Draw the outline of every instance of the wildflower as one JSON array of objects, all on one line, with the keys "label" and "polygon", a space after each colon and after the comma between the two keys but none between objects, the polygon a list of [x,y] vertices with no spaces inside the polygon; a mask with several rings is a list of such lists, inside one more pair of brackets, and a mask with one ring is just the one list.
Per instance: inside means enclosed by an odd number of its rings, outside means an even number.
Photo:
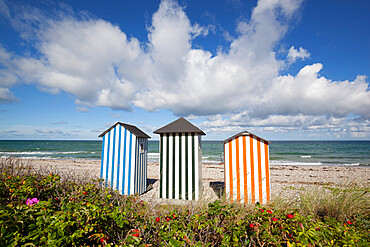
[{"label": "wildflower", "polygon": [[105,240],[105,238],[101,238],[100,241],[102,244]]},{"label": "wildflower", "polygon": [[315,229],[318,231],[320,231],[322,229],[318,227],[318,228]]},{"label": "wildflower", "polygon": [[254,228],[255,225],[252,223],[251,222],[249,226],[251,227],[249,228]]},{"label": "wildflower", "polygon": [[137,229],[135,229],[132,231],[136,233],[132,234],[132,236],[137,237],[139,237],[139,230]]},{"label": "wildflower", "polygon": [[168,217],[166,217],[166,221],[169,221],[171,219]]},{"label": "wildflower", "polygon": [[287,234],[289,235],[287,236],[291,238],[293,236],[291,234]]},{"label": "wildflower", "polygon": [[161,221],[160,220],[160,218],[158,217],[154,220],[157,222]]},{"label": "wildflower", "polygon": [[40,201],[36,198],[31,198],[33,199],[28,198],[26,201],[26,205],[31,206],[38,203]]},{"label": "wildflower", "polygon": [[272,211],[268,210],[266,212],[270,214],[272,214]]},{"label": "wildflower", "polygon": [[287,214],[287,218],[291,218],[289,219],[294,218],[294,215],[290,214]]},{"label": "wildflower", "polygon": [[276,218],[272,218],[272,221],[278,221],[278,219]]},{"label": "wildflower", "polygon": [[86,195],[88,193],[85,191],[81,194]]},{"label": "wildflower", "polygon": [[350,224],[354,224],[350,221],[347,221],[347,224],[352,225]]},{"label": "wildflower", "polygon": [[262,209],[259,210],[263,213],[265,211]]},{"label": "wildflower", "polygon": [[280,231],[282,228],[283,227],[279,227]]},{"label": "wildflower", "polygon": [[173,213],[173,219],[177,218],[176,217],[175,213],[174,215]]}]

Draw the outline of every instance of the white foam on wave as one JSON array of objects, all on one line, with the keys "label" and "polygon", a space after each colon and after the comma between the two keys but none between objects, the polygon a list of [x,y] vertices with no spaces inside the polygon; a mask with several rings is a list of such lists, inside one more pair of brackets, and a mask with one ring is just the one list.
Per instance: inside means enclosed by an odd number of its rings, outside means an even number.
[{"label": "white foam on wave", "polygon": [[69,151],[67,152],[57,152],[54,154],[75,154],[84,153],[88,153],[85,151]]},{"label": "white foam on wave", "polygon": [[[20,158],[18,159],[27,160],[56,160],[60,159],[60,158],[48,156],[24,156],[20,157],[17,157],[17,159]],[[1,159],[6,159],[12,157],[10,156],[9,156],[4,155],[0,156]]]},{"label": "white foam on wave", "polygon": [[302,158],[311,158],[311,155],[301,155],[303,156],[299,156]]},{"label": "white foam on wave", "polygon": [[358,166],[362,164],[359,163],[350,163],[346,164],[339,164],[342,166]]},{"label": "white foam on wave", "polygon": [[151,158],[159,158],[159,153],[148,153],[148,157]]},{"label": "white foam on wave", "polygon": [[45,152],[37,151],[35,152],[0,152],[0,154],[9,155],[52,155],[56,153],[51,152]]},{"label": "white foam on wave", "polygon": [[70,151],[62,152],[44,151],[25,151],[23,152],[0,152],[0,154],[9,155],[38,155],[36,156],[43,155],[50,155],[67,154],[73,154],[86,153],[86,151]]},{"label": "white foam on wave", "polygon": [[270,165],[285,165],[290,166],[294,165],[303,166],[319,166],[323,164],[320,162],[303,162],[287,161],[279,161],[273,160],[269,162],[272,164]]}]

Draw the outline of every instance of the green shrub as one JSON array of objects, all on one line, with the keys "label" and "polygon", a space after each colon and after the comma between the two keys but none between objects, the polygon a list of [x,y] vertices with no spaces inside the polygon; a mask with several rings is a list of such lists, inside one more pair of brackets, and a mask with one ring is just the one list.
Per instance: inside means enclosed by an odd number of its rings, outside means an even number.
[{"label": "green shrub", "polygon": [[[72,180],[62,179],[60,175],[55,174],[39,175],[43,172],[35,173],[24,167],[16,167],[0,166],[0,246],[133,246],[276,246],[369,246],[369,219],[366,208],[351,215],[351,219],[317,215],[315,210],[304,212],[298,207],[280,209],[272,205],[241,205],[218,201],[205,205],[201,204],[180,206],[157,205],[144,202],[135,196],[122,196],[113,191],[101,187],[102,180],[79,183]],[[38,198],[38,203],[27,205],[26,201],[30,198]]]}]

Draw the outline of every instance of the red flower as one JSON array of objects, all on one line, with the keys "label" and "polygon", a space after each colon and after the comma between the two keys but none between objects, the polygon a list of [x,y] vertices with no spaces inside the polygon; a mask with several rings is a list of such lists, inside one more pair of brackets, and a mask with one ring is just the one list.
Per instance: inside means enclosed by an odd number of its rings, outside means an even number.
[{"label": "red flower", "polygon": [[168,217],[166,217],[166,221],[169,221],[171,219]]},{"label": "red flower", "polygon": [[137,233],[132,234],[132,236],[137,237],[139,237],[139,230],[137,229],[135,229],[132,231]]},{"label": "red flower", "polygon": [[252,223],[251,222],[249,226],[251,227],[249,228],[254,228],[255,225]]},{"label": "red flower", "polygon": [[160,218],[158,217],[154,220],[157,222],[161,221],[160,220]]},{"label": "red flower", "polygon": [[293,236],[290,234],[287,236],[291,238]]},{"label": "red flower", "polygon": [[263,213],[265,211],[262,209],[259,210]]},{"label": "red flower", "polygon": [[350,224],[354,224],[350,221],[347,221],[347,224],[352,225]]},{"label": "red flower", "polygon": [[105,240],[105,238],[101,238],[100,241],[102,244]]},{"label": "red flower", "polygon": [[294,218],[294,215],[290,214],[287,214],[287,218]]},{"label": "red flower", "polygon": [[86,195],[88,193],[85,191],[84,190],[83,195]]},{"label": "red flower", "polygon": [[318,227],[318,228],[315,229],[318,231],[320,231],[322,229]]},{"label": "red flower", "polygon": [[272,221],[278,221],[278,219],[276,218],[272,218]]},{"label": "red flower", "polygon": [[283,227],[279,227],[280,231],[282,228]]},{"label": "red flower", "polygon": [[266,212],[270,214],[272,214],[272,211],[268,210]]},{"label": "red flower", "polygon": [[55,201],[58,201],[58,198],[55,198]]}]

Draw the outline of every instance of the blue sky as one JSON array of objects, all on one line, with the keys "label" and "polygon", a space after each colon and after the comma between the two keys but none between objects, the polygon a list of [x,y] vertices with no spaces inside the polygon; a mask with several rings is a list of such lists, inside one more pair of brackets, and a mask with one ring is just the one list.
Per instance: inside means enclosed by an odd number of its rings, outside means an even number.
[{"label": "blue sky", "polygon": [[180,0],[144,1],[84,1],[55,1],[51,0],[29,1],[0,1],[0,139],[62,139],[97,140],[100,133],[117,121],[134,124],[156,139],[153,131],[181,116],[185,117],[204,131],[206,140],[222,140],[238,132],[246,130],[269,140],[315,140],[370,139],[370,94],[369,90],[370,46],[370,1],[273,0],[247,1],[229,0],[207,1]]}]

